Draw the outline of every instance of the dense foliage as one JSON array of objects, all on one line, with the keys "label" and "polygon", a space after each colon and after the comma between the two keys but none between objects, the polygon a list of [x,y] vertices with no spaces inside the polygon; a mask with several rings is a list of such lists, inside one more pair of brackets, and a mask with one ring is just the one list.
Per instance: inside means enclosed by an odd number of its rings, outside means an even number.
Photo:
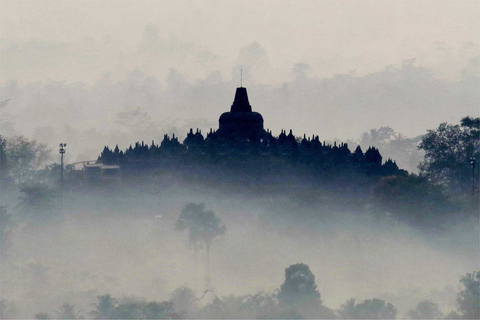
[{"label": "dense foliage", "polygon": [[457,301],[458,305],[458,310],[463,314],[464,318],[469,319],[480,319],[480,272],[474,272],[471,274],[469,273],[460,279],[460,281],[464,287],[464,288],[458,295]]},{"label": "dense foliage", "polygon": [[411,310],[407,312],[406,316],[411,319],[439,319],[443,317],[443,313],[439,310],[438,305],[430,301],[426,300],[425,300],[418,303],[415,309]]},{"label": "dense foliage", "polygon": [[365,300],[363,303],[355,304],[355,299],[351,299],[346,302],[341,308],[338,312],[340,318],[345,319],[396,319],[397,310],[391,303],[387,303],[384,301],[376,298],[374,299]]},{"label": "dense foliage", "polygon": [[[239,319],[244,318],[256,319],[269,318],[287,319],[302,318],[333,319],[397,319],[397,309],[393,304],[377,298],[367,299],[360,303],[356,303],[355,299],[349,299],[335,312],[322,304],[315,282],[315,278],[307,265],[300,263],[291,266],[286,269],[285,280],[276,293],[259,292],[253,295],[236,296],[232,295],[219,297],[212,292],[205,292],[201,297],[196,297],[195,292],[186,287],[177,288],[168,301],[158,302],[132,298],[125,298],[118,300],[108,294],[97,296],[95,301],[91,305],[91,310],[87,313],[88,318],[99,319],[161,319],[222,318],[226,319],[233,318]],[[480,299],[479,290],[480,277],[475,272],[461,278],[460,282],[464,287],[458,294],[458,310],[450,312],[444,319],[479,319],[479,303]],[[444,317],[437,304],[431,301],[422,300],[415,307],[404,315],[411,319],[439,319]],[[74,305],[65,302],[58,309],[48,313],[44,312],[35,314],[35,319],[81,319],[86,315]],[[9,311],[6,301],[2,300],[0,304],[0,312],[5,315]],[[211,301],[205,304],[204,300],[208,294],[212,296]],[[199,306],[200,300],[205,305]]]},{"label": "dense foliage", "polygon": [[478,166],[480,158],[480,118],[464,117],[461,121],[460,125],[453,125],[445,123],[440,124],[438,128],[434,130],[428,130],[428,133],[421,139],[420,148],[426,151],[424,160],[420,166],[421,172],[434,182],[438,184],[446,185],[452,193],[464,193],[470,191],[472,187],[472,168],[471,161],[475,158],[476,166],[476,192],[478,192],[479,173]]}]

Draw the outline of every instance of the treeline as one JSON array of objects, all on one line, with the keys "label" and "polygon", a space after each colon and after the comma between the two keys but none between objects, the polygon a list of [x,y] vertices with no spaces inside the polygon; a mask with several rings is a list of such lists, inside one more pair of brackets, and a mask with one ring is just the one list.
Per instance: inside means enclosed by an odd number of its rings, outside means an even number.
[{"label": "treeline", "polygon": [[[123,183],[118,183],[114,186],[130,188],[138,181],[142,186],[149,183],[159,191],[173,181],[181,181],[186,186],[193,186],[197,189],[205,187],[222,192],[241,193],[259,196],[288,196],[302,205],[313,205],[318,208],[371,213],[379,217],[399,220],[416,227],[442,227],[450,225],[458,220],[478,219],[479,205],[480,118],[464,117],[459,124],[441,123],[438,128],[430,130],[420,139],[419,148],[425,152],[425,156],[419,167],[420,174],[410,174],[398,168],[395,162],[390,160],[384,163],[380,152],[373,146],[364,151],[358,146],[352,153],[347,143],[333,144],[321,142],[318,136],[297,138],[291,133],[282,132],[279,137],[273,137],[269,131],[267,139],[235,142],[216,138],[213,132],[204,137],[200,131],[196,132],[191,131],[181,144],[176,137],[165,136],[160,144],[137,143],[123,151],[117,147],[112,150],[105,147],[98,160],[106,164],[117,164],[121,166]],[[32,208],[49,210],[59,193],[60,165],[54,164],[42,168],[52,153],[45,146],[21,137],[6,138],[0,137],[0,185],[2,193],[21,202],[20,208]],[[64,190],[68,192],[85,185],[84,175],[68,164],[64,171]]]},{"label": "treeline", "polygon": [[[252,295],[237,296],[231,295],[220,297],[208,289],[198,297],[194,291],[186,287],[181,287],[175,290],[168,301],[159,302],[133,298],[116,299],[109,294],[97,296],[89,311],[84,312],[71,303],[64,303],[56,310],[49,312],[41,312],[34,315],[35,319],[81,319],[85,318],[102,319],[169,319],[208,318],[212,319],[223,318],[241,318],[260,319],[264,318],[297,319],[306,318],[329,319],[395,319],[399,317],[396,307],[391,303],[378,298],[368,299],[357,303],[355,299],[348,299],[338,310],[334,310],[324,305],[317,287],[314,276],[307,265],[301,263],[292,265],[285,269],[285,280],[275,292],[269,293],[262,291]],[[457,295],[457,310],[444,314],[441,309],[436,303],[426,300],[421,301],[402,317],[412,319],[478,319],[480,315],[480,275],[477,271],[460,278],[462,289]],[[1,301],[1,317],[13,317],[6,301]]]},{"label": "treeline", "polygon": [[166,135],[160,145],[141,142],[122,151],[117,146],[112,150],[106,146],[98,159],[102,163],[120,165],[123,177],[130,182],[146,177],[160,183],[166,172],[169,179],[176,177],[189,184],[198,184],[222,190],[244,191],[255,190],[255,194],[299,194],[295,201],[327,208],[368,212],[383,218],[393,218],[416,227],[444,227],[457,221],[473,218],[478,219],[479,202],[480,118],[463,117],[459,125],[442,124],[436,129],[431,130],[419,140],[418,148],[425,151],[425,156],[419,167],[420,174],[411,174],[401,169],[389,158],[384,164],[380,152],[373,145],[364,152],[359,145],[352,153],[347,143],[331,144],[320,141],[318,136],[298,138],[284,131],[277,137],[273,137],[270,131],[265,139],[254,138],[238,141],[222,139],[213,130],[204,137],[200,131],[191,130],[182,144],[177,138]]},{"label": "treeline", "polygon": [[435,129],[429,130],[422,138],[418,147],[426,152],[424,158],[419,167],[420,171],[419,175],[385,177],[372,187],[370,195],[371,210],[376,214],[381,215],[389,214],[413,226],[440,226],[451,225],[458,221],[467,221],[472,218],[478,224],[480,208],[479,188],[480,184],[479,164],[480,158],[480,118],[467,117],[461,119],[460,124],[452,124],[442,123]]}]

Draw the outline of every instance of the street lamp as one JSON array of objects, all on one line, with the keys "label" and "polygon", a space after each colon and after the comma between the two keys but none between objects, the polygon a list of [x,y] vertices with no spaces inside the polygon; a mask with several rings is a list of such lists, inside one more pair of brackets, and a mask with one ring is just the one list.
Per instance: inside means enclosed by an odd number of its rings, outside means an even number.
[{"label": "street lamp", "polygon": [[61,211],[63,211],[63,166],[64,168],[63,162],[63,158],[66,151],[65,148],[68,145],[65,143],[60,143],[59,148],[59,152],[61,156],[61,163],[60,187],[61,205]]},{"label": "street lamp", "polygon": [[472,167],[472,196],[475,196],[475,173],[476,159],[473,157],[470,158],[470,163]]}]

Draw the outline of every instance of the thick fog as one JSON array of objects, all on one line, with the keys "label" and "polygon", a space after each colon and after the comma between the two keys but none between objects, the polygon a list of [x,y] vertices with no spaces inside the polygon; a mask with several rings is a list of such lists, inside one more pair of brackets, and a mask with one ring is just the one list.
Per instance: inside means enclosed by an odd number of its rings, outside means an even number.
[{"label": "thick fog", "polygon": [[284,279],[284,268],[299,261],[308,264],[315,275],[318,287],[325,305],[336,310],[349,298],[361,300],[377,297],[393,303],[398,309],[399,317],[421,300],[428,299],[438,303],[443,312],[454,310],[459,276],[478,267],[479,249],[474,239],[478,236],[478,226],[461,223],[440,233],[417,230],[392,221],[380,222],[371,217],[338,211],[334,208],[328,212],[313,208],[295,198],[250,196],[220,193],[206,190],[195,191],[172,185],[157,193],[147,192],[134,193],[98,191],[87,194],[71,193],[64,198],[65,208],[63,215],[32,212],[17,225],[11,235],[12,245],[9,249],[2,272],[2,299],[12,302],[20,317],[31,317],[35,312],[55,310],[63,302],[72,303],[87,312],[95,296],[108,293],[116,297],[131,296],[159,301],[168,299],[175,289],[184,285],[196,290],[200,297],[204,287],[205,252],[199,252],[195,269],[194,251],[188,246],[186,233],[174,230],[175,222],[183,206],[190,201],[203,202],[220,217],[228,230],[212,245],[211,262],[212,285],[217,296],[252,294],[262,290],[271,291],[277,290]]},{"label": "thick fog", "polygon": [[[471,1],[100,1],[26,1],[0,0],[0,136],[18,142],[17,135],[47,146],[32,170],[59,162],[58,143],[68,143],[64,164],[97,159],[105,146],[124,150],[137,142],[160,144],[165,134],[176,135],[181,143],[191,127],[205,133],[218,127],[219,116],[230,109],[237,86],[246,86],[252,108],[263,115],[265,127],[278,136],[283,128],[298,137],[317,135],[328,143],[348,142],[351,152],[359,144],[365,150],[375,143],[385,160],[392,157],[400,168],[416,173],[425,153],[417,148],[422,135],[444,122],[456,124],[465,116],[480,116],[480,2]],[[199,306],[206,306],[217,296],[256,294],[261,291],[276,293],[285,279],[285,268],[298,263],[307,264],[314,275],[324,305],[336,311],[351,297],[360,302],[377,297],[395,305],[401,318],[421,300],[433,301],[445,315],[455,309],[460,277],[480,268],[480,256],[478,215],[455,219],[441,228],[415,227],[383,215],[380,220],[371,213],[368,200],[357,210],[344,210],[349,191],[323,206],[321,193],[284,192],[280,194],[241,189],[190,185],[172,176],[164,177],[160,186],[122,183],[121,187],[77,188],[67,183],[63,200],[63,210],[59,210],[58,183],[36,178],[58,191],[31,200],[18,181],[0,199],[11,220],[2,231],[2,261],[0,294],[2,314],[28,319],[40,312],[50,313],[64,303],[72,303],[86,315],[98,295],[110,294],[120,301],[149,300],[166,301],[178,287],[187,286],[196,292]],[[226,225],[226,232],[212,244],[210,268],[212,292],[204,294],[205,250],[195,255],[188,241],[188,233],[175,230],[175,223],[186,204],[203,202]],[[374,140],[374,129],[390,133],[384,140]],[[457,212],[468,210],[464,196]]]}]

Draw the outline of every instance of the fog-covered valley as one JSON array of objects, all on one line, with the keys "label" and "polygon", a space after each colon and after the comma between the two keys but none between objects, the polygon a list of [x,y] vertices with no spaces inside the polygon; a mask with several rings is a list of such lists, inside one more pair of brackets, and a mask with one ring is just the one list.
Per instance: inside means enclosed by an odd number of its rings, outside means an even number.
[{"label": "fog-covered valley", "polygon": [[[322,211],[284,197],[264,197],[196,191],[174,185],[159,192],[112,191],[106,190],[84,194],[80,192],[70,192],[65,195],[63,215],[54,208],[53,213],[24,211],[22,218],[14,217],[8,246],[4,248],[2,263],[2,297],[15,311],[15,317],[30,317],[39,312],[50,312],[66,302],[88,311],[96,296],[108,293],[115,297],[133,296],[156,301],[168,300],[175,288],[186,286],[196,291],[197,296],[201,298],[204,288],[205,251],[200,251],[195,265],[194,251],[188,244],[186,232],[175,231],[174,225],[184,206],[190,202],[203,202],[209,210],[213,210],[227,227],[226,232],[212,245],[211,260],[211,276],[214,295],[220,296],[254,294],[260,291],[275,292],[283,281],[285,268],[296,263],[307,263],[315,277],[323,304],[336,310],[348,299],[354,298],[358,301],[374,298],[384,299],[397,307],[399,316],[403,315],[420,301],[427,299],[436,302],[445,314],[455,309],[455,299],[460,287],[458,281],[460,276],[478,267],[478,224],[463,222],[439,232],[415,229],[391,220],[380,220],[353,212]],[[213,297],[207,295],[200,304],[208,304]]]},{"label": "fog-covered valley", "polygon": [[480,318],[480,215],[480,107],[480,3],[472,1],[268,1],[28,1],[0,0],[0,319],[100,318],[107,319],[208,318],[412,318]]}]

